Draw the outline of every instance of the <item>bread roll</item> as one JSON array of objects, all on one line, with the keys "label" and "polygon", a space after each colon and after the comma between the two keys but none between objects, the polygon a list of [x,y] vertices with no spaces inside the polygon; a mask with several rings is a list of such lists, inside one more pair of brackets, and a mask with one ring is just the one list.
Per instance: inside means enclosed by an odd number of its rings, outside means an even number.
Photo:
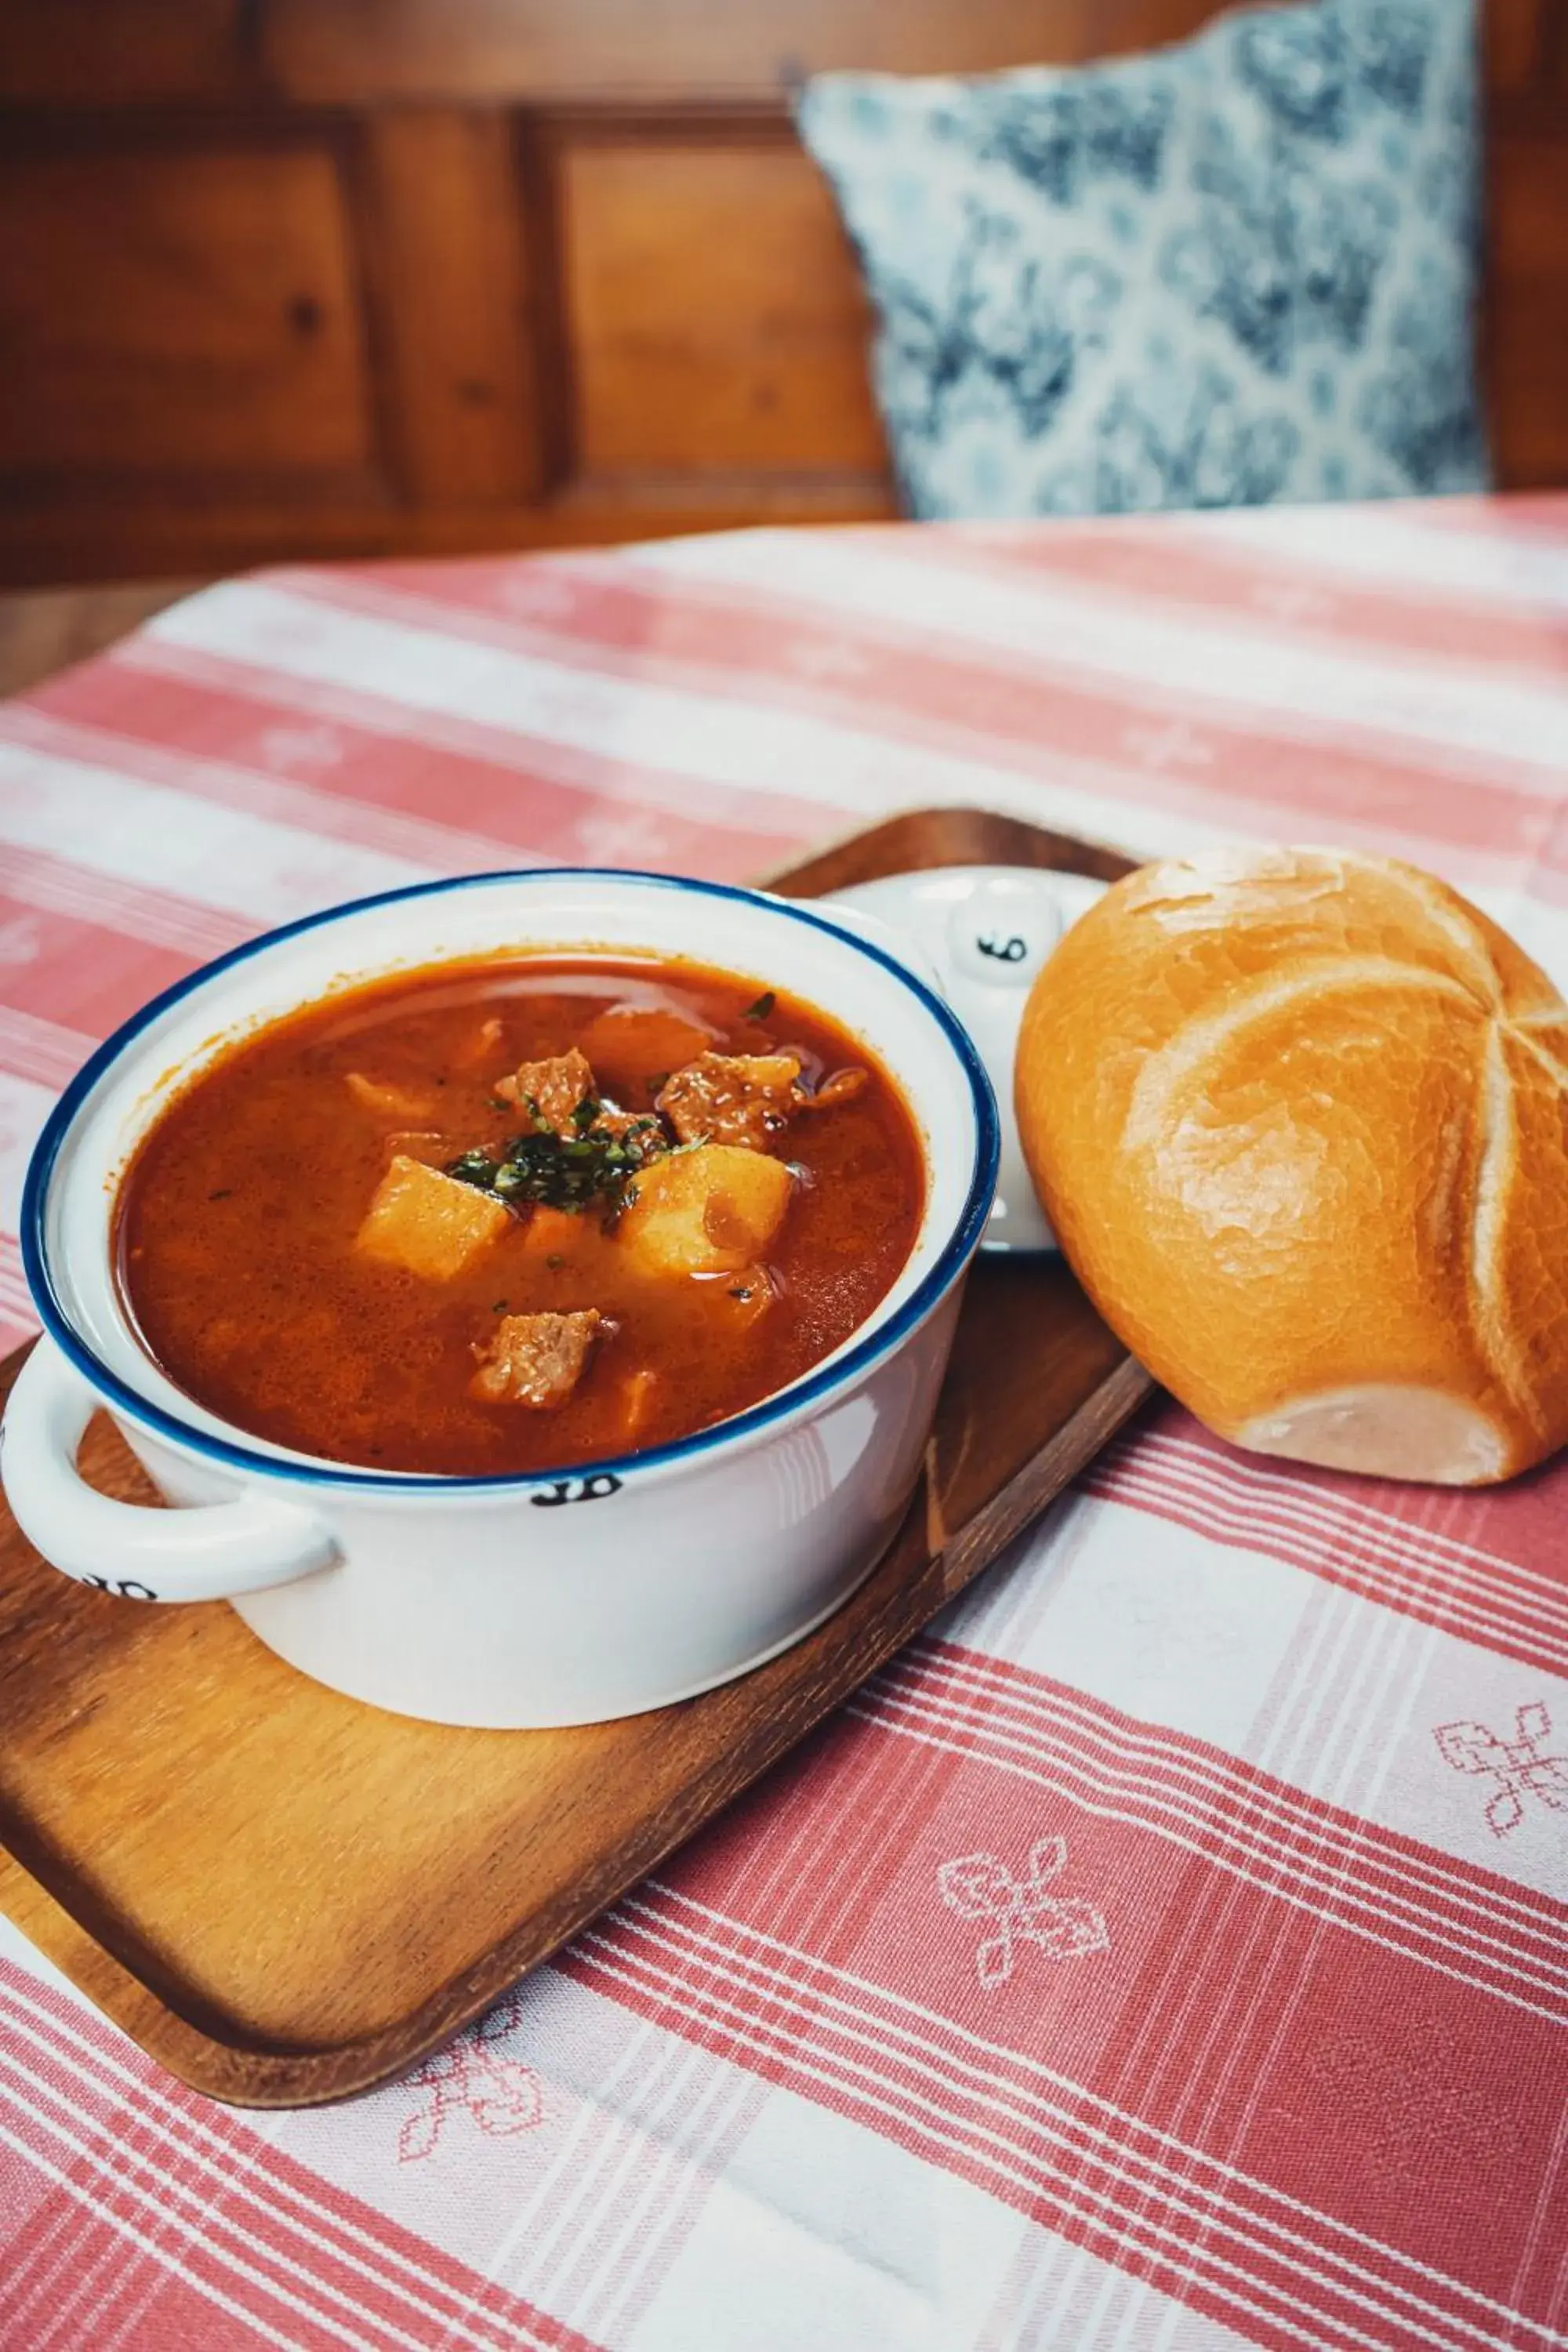
[{"label": "bread roll", "polygon": [[1037,978],[1026,1010],[1016,1066],[1017,1121],[1033,1178],[1070,1262],[1102,1316],[1158,1378],[1211,1427],[1245,1448],[1345,1469],[1457,1485],[1494,1482],[1535,1464],[1568,1437],[1568,1008],[1542,971],[1494,923],[1437,879],[1396,862],[1327,851],[1226,850],[1142,868],[1118,884],[1074,927]]}]

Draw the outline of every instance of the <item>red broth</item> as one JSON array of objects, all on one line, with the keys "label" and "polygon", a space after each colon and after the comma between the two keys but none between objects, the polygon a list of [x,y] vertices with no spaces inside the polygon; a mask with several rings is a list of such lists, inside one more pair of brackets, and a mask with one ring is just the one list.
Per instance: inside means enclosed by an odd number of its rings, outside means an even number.
[{"label": "red broth", "polygon": [[[924,1204],[924,1158],[910,1114],[889,1075],[822,1012],[759,982],[681,961],[531,958],[434,968],[344,992],[253,1034],[193,1082],[163,1113],[129,1167],[117,1204],[117,1257],[122,1293],[147,1347],[177,1386],[241,1430],[311,1454],[383,1471],[482,1475],[565,1467],[660,1445],[726,1419],[785,1386],[841,1344],[885,1297],[910,1254]],[[691,1080],[670,1080],[707,1052],[723,1071],[772,1072],[773,1094],[748,1097],[749,1150],[791,1171],[726,1160],[741,1199],[706,1202],[699,1245],[725,1262],[694,1271],[647,1256],[676,1230],[654,1212],[719,1160],[693,1124]],[[549,1103],[504,1099],[520,1066],[546,1066],[576,1047],[593,1067],[586,1100],[547,1133]],[[777,1223],[759,1249],[747,1204],[759,1186]],[[536,1395],[574,1355],[584,1356],[565,1394],[542,1404]],[[603,1165],[608,1192],[561,1206],[561,1187],[591,1184]],[[697,1123],[725,1121],[698,1087]],[[519,1176],[542,1197],[493,1189]],[[799,1074],[780,1096],[778,1073],[794,1059]],[[608,1163],[647,1151],[642,1170]]]}]

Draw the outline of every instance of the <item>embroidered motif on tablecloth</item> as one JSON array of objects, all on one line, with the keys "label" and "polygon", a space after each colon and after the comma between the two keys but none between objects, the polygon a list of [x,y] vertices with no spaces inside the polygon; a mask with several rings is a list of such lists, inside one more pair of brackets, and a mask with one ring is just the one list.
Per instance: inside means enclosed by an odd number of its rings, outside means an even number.
[{"label": "embroidered motif on tablecloth", "polygon": [[322,722],[268,726],[262,731],[258,744],[263,760],[269,768],[288,771],[300,768],[323,770],[342,765],[348,749],[341,731]]},{"label": "embroidered motif on tablecloth", "polygon": [[1445,1761],[1457,1772],[1491,1777],[1498,1784],[1484,1811],[1489,1827],[1498,1838],[1510,1835],[1525,1817],[1527,1798],[1532,1798],[1550,1810],[1568,1812],[1568,1755],[1545,1753],[1543,1744],[1552,1734],[1552,1719],[1544,1702],[1522,1704],[1515,1711],[1513,1739],[1506,1739],[1476,1721],[1457,1721],[1436,1727],[1433,1735]]},{"label": "embroidered motif on tablecloth", "polygon": [[528,2065],[500,2054],[497,2047],[519,2023],[519,2007],[515,1995],[500,2002],[468,2031],[425,2061],[406,2080],[406,2087],[429,2094],[400,2126],[397,2142],[398,2162],[405,2163],[429,2158],[440,2143],[448,2116],[466,2110],[482,2133],[491,2137],[512,2137],[538,2126],[544,2119],[543,2092],[538,2076]]},{"label": "embroidered motif on tablecloth", "polygon": [[1065,1867],[1068,1853],[1064,1837],[1047,1834],[1030,1848],[1026,1874],[1020,1879],[998,1856],[977,1852],[942,1864],[935,1875],[942,1901],[963,1918],[990,1921],[993,1930],[976,1948],[976,1968],[981,1985],[990,1991],[1013,1977],[1018,1940],[1035,1945],[1051,1962],[1085,1958],[1110,1948],[1103,1915],[1084,1897],[1051,1895],[1046,1889]]}]

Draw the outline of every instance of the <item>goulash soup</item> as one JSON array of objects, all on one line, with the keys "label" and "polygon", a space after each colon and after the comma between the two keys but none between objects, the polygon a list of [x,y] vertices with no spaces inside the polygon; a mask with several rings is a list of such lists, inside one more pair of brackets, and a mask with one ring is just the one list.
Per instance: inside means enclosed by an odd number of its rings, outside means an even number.
[{"label": "goulash soup", "polygon": [[911,1117],[888,1074],[818,1010],[752,982],[685,962],[532,957],[429,969],[342,993],[252,1035],[200,1076],[165,1111],[132,1160],[119,1198],[117,1244],[121,1286],[146,1346],[185,1392],[243,1430],[302,1452],[384,1471],[480,1475],[564,1467],[659,1445],[731,1416],[789,1383],[841,1344],[889,1289],[910,1255],[924,1207],[924,1161]]}]

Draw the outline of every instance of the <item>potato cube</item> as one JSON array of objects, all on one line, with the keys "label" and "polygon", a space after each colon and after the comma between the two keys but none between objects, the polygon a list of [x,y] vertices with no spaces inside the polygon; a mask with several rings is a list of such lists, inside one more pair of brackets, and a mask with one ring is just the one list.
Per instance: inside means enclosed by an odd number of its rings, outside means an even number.
[{"label": "potato cube", "polygon": [[658,1160],[637,1177],[637,1198],[619,1221],[616,1236],[628,1259],[645,1273],[664,1276],[739,1272],[761,1260],[782,1225],[788,1208],[794,1181],[785,1163],[744,1148],[706,1144]]},{"label": "potato cube", "polygon": [[581,1036],[581,1047],[595,1072],[610,1084],[668,1076],[669,1073],[691,1061],[717,1042],[710,1032],[694,1021],[665,1009],[615,1006],[596,1016]]},{"label": "potato cube", "polygon": [[509,1211],[501,1201],[402,1153],[395,1158],[375,1192],[356,1239],[356,1246],[367,1255],[433,1279],[452,1279],[495,1243],[511,1222]]}]

